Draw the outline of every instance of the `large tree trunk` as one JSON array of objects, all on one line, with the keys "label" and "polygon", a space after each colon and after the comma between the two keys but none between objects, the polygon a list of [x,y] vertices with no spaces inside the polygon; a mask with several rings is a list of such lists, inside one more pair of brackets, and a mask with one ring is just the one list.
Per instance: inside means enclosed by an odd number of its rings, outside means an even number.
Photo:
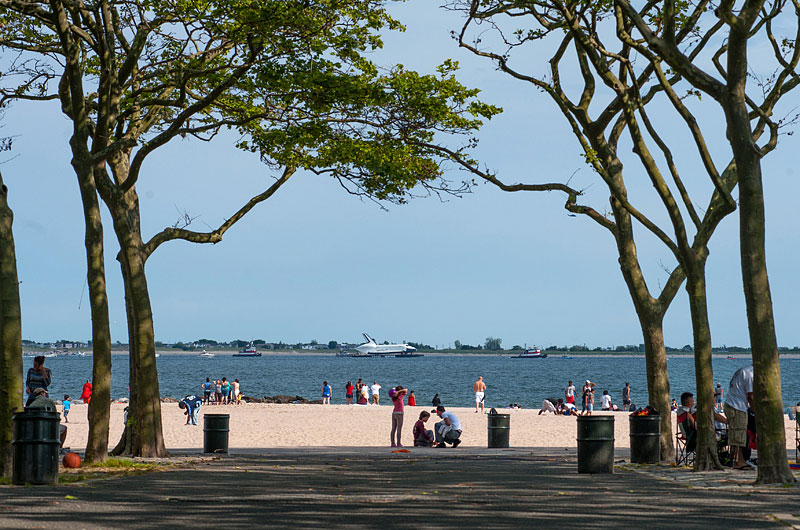
[{"label": "large tree trunk", "polygon": [[658,410],[661,415],[661,460],[668,461],[673,459],[675,455],[670,397],[670,387],[663,333],[663,315],[650,319],[640,318],[645,347],[646,373],[648,385],[648,394],[649,404]]},{"label": "large tree trunk", "polygon": [[[133,318],[133,311],[131,307],[129,294],[130,290],[127,280],[124,277],[124,282],[129,351],[129,391],[128,418],[120,440],[112,451],[112,455],[131,455],[133,451],[132,434],[134,430],[127,427],[135,416],[133,412],[136,407],[136,386],[135,353],[136,349],[134,329],[135,331],[135,324]],[[122,256],[120,256],[121,267],[125,266],[122,262]]]},{"label": "large tree trunk", "polygon": [[[795,482],[787,460],[779,359],[765,253],[765,213],[760,163],[752,144],[749,149],[742,147],[735,149],[740,178],[740,231],[741,265],[754,370],[754,407],[758,437],[758,483],[786,483]],[[739,138],[736,143],[748,143],[746,138]],[[728,112],[737,120],[736,112]]]},{"label": "large tree trunk", "polygon": [[126,287],[126,303],[130,314],[129,323],[133,324],[132,337],[132,377],[134,384],[131,390],[135,395],[135,406],[129,408],[130,452],[133,456],[146,457],[168,457],[163,437],[158,376],[156,363],[153,316],[145,273],[145,259],[144,244],[141,238],[138,196],[133,188],[123,196],[107,202],[113,218],[116,235],[121,247],[120,254],[121,268]]},{"label": "large tree trunk", "polygon": [[16,266],[15,247],[12,230],[13,222],[13,214],[7,203],[7,189],[0,174],[0,476],[9,477],[12,472],[12,440],[13,436],[12,415],[15,411],[22,410],[23,402],[23,371],[21,337],[21,317],[18,276]]},{"label": "large tree trunk", "polygon": [[92,378],[93,386],[92,397],[88,409],[89,429],[85,457],[87,463],[103,461],[108,456],[108,438],[110,417],[111,345],[109,314],[104,263],[103,229],[100,208],[92,170],[85,150],[74,136],[71,142],[74,154],[72,164],[78,177],[84,214],[85,228],[85,244],[87,263],[87,280],[92,321],[93,367]]},{"label": "large tree trunk", "polygon": [[[622,274],[634,305],[643,335],[643,341],[645,345],[645,354],[649,404],[661,413],[661,460],[671,460],[674,456],[673,428],[670,410],[670,388],[663,334],[663,317],[675,293],[666,293],[666,299],[662,304],[651,296],[639,265],[633,231],[629,212],[621,207],[617,201],[612,199],[611,204],[616,222],[615,236],[619,254],[619,262]],[[677,291],[679,283],[673,288]]]},{"label": "large tree trunk", "polygon": [[714,403],[713,390],[712,344],[707,307],[707,295],[703,263],[693,264],[685,269],[687,274],[686,287],[689,299],[694,341],[694,354],[697,397],[696,395],[697,411],[696,423],[697,431],[697,444],[694,471],[722,470],[718,456],[713,416]]}]

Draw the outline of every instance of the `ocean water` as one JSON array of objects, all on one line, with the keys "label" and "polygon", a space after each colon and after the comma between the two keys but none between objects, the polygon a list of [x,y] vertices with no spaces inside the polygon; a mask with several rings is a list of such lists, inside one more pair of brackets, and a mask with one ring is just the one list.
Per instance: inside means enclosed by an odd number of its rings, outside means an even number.
[{"label": "ocean water", "polygon": [[[561,397],[569,379],[579,390],[586,379],[596,382],[596,407],[604,390],[608,389],[614,403],[621,404],[621,390],[627,380],[632,387],[632,402],[640,407],[648,404],[644,357],[599,357],[577,356],[570,359],[553,356],[543,359],[514,359],[509,356],[436,355],[414,358],[340,358],[332,356],[266,355],[259,358],[238,358],[218,353],[214,358],[204,358],[194,355],[161,355],[158,360],[160,395],[175,398],[202,391],[200,386],[206,377],[239,379],[243,394],[251,396],[296,395],[318,400],[325,379],[333,388],[333,404],[345,402],[344,388],[347,381],[355,382],[360,378],[372,385],[373,380],[382,385],[381,398],[386,399],[386,391],[392,386],[401,385],[414,391],[419,405],[429,405],[434,394],[438,392],[443,404],[458,407],[474,407],[473,382],[482,375],[487,385],[485,404],[490,407],[505,407],[514,402],[525,408],[538,408],[546,396]],[[46,359],[45,365],[54,372],[49,396],[57,400],[69,393],[76,400],[86,379],[91,379],[92,357],[55,357]],[[684,391],[695,392],[694,365],[691,357],[675,357],[668,360],[672,396],[676,398]],[[781,361],[784,406],[795,405],[800,399],[800,359],[788,358]],[[113,355],[112,398],[128,397],[128,355]],[[715,358],[713,364],[715,381],[721,383],[726,392],[733,371],[750,362],[748,356],[741,355],[736,359]],[[32,358],[25,357],[25,373],[32,364]]]}]

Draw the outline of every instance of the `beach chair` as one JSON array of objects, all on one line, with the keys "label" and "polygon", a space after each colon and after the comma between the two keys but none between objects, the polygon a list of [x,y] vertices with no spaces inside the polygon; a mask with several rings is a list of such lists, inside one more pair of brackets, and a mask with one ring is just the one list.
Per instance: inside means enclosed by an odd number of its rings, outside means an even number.
[{"label": "beach chair", "polygon": [[679,414],[677,424],[675,441],[676,457],[676,465],[684,465],[689,466],[693,465],[695,457],[695,451],[687,451],[687,438],[684,429],[683,421],[680,421],[681,416]]}]

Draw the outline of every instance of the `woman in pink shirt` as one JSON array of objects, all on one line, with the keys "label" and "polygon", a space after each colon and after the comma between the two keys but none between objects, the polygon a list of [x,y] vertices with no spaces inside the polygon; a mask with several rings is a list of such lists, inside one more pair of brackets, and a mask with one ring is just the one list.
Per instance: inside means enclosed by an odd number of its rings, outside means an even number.
[{"label": "woman in pink shirt", "polygon": [[408,391],[400,385],[389,390],[388,394],[393,403],[391,438],[391,447],[402,447],[404,446],[400,443],[402,431],[404,411],[404,398]]}]

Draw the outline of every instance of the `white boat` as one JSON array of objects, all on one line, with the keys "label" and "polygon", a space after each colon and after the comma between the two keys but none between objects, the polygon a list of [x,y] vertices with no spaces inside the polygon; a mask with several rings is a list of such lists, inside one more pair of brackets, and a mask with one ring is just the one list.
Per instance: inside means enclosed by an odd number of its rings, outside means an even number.
[{"label": "white boat", "polygon": [[510,358],[545,358],[549,355],[546,353],[542,353],[539,347],[535,347],[533,348],[527,349],[518,355],[512,356]]},{"label": "white boat", "polygon": [[234,357],[261,357],[262,353],[257,351],[257,348],[251,343],[248,347],[244,348],[237,353],[232,356]]},{"label": "white boat", "polygon": [[206,350],[202,350],[204,351],[200,354],[198,355],[201,357],[208,358],[212,358],[215,356],[214,353],[207,352]]}]

